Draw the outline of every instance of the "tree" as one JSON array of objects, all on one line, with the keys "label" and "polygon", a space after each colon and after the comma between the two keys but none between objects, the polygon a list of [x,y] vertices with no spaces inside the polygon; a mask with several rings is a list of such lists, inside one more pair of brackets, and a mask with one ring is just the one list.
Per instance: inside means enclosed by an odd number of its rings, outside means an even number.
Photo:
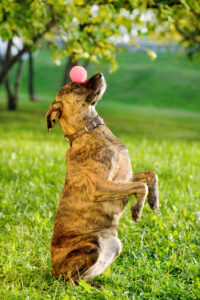
[{"label": "tree", "polygon": [[191,58],[196,52],[200,57],[200,2],[195,0],[181,0],[171,5],[168,3],[164,6],[159,6],[159,9],[156,11],[157,15],[157,24],[160,24],[158,29],[159,33],[159,36],[164,36],[164,38],[173,39],[186,48],[188,56]]},{"label": "tree", "polygon": [[[117,66],[115,57],[116,55],[116,45],[122,36],[129,36],[131,41],[131,33],[133,28],[137,29],[138,34],[140,35],[145,25],[150,30],[154,30],[150,22],[145,23],[141,18],[141,14],[147,9],[157,9],[161,6],[172,5],[177,1],[167,0],[160,1],[146,0],[147,1],[139,0],[134,1],[130,0],[97,0],[92,2],[85,0],[20,0],[1,0],[0,5],[0,36],[5,40],[9,40],[7,45],[13,44],[13,37],[19,37],[22,42],[22,48],[13,56],[8,46],[6,50],[6,54],[1,58],[0,85],[9,81],[9,72],[21,59],[23,54],[27,52],[34,51],[43,44],[43,41],[47,41],[52,54],[53,59],[58,62],[65,57],[71,57],[75,62],[81,58],[98,63],[103,60],[108,62],[112,71],[116,70]],[[10,98],[11,105],[8,105],[9,109],[16,109],[17,100],[13,102],[13,97]],[[7,85],[7,92],[9,100],[9,85]]]},{"label": "tree", "polygon": [[[22,63],[23,61],[21,57],[20,60],[18,62],[15,74],[15,78],[13,83],[12,85],[8,76],[5,77],[5,88],[7,92],[8,104],[8,108],[11,110],[15,109],[18,99],[17,95],[18,95],[19,88],[21,80],[22,67]],[[0,64],[1,66],[4,60],[9,60],[12,55],[13,51],[15,52],[17,51],[17,47],[13,40],[10,40],[4,43],[1,42],[1,48],[2,48],[0,52]],[[6,47],[6,52],[5,50]]]},{"label": "tree", "polygon": [[[63,5],[57,4],[59,11],[55,10],[54,4],[45,4],[41,1],[22,1],[2,0],[0,4],[0,35],[4,41],[8,41],[6,50],[4,54],[0,59],[1,72],[0,73],[0,84],[5,83],[8,100],[8,109],[12,110],[16,109],[17,103],[17,97],[20,80],[21,64],[23,54],[33,49],[35,43],[45,35],[45,33],[49,32],[53,26],[55,26],[57,20],[60,16],[59,13]],[[16,64],[19,64],[18,70],[16,76],[15,88],[13,92],[11,90],[11,86],[8,73]],[[20,48],[16,54],[12,54],[13,40],[15,37],[19,37],[23,41],[21,49]]]},{"label": "tree", "polygon": [[[110,63],[112,70],[116,69],[115,51],[116,53],[115,45],[119,36],[124,32],[130,33],[134,24],[141,24],[138,13],[136,17],[130,17],[134,9],[145,8],[143,1],[128,1],[122,0],[114,1],[93,1],[93,3],[85,0],[76,0],[72,1],[60,0],[49,0],[45,1],[33,0],[21,0],[17,1],[11,0],[2,0],[0,3],[0,35],[3,40],[8,40],[8,44],[5,56],[1,58],[0,84],[6,84],[8,97],[10,102],[9,109],[16,109],[16,101],[13,102],[13,97],[9,97],[9,72],[17,63],[21,61],[22,55],[27,52],[33,51],[42,44],[41,40],[49,40],[48,45],[52,52],[52,58],[58,61],[64,57],[70,57],[74,56],[74,59],[85,58],[91,61],[98,62],[103,59]],[[15,36],[20,37],[23,42],[21,49],[13,56],[10,50]],[[62,46],[61,48],[57,38],[61,36]]]},{"label": "tree", "polygon": [[180,42],[186,46],[189,58],[190,57],[192,57],[195,53],[200,54],[200,1],[189,0],[187,1],[183,1],[182,4],[181,9],[179,9],[176,13],[174,9],[171,11],[174,21],[174,26],[176,30],[179,34],[181,39]]}]

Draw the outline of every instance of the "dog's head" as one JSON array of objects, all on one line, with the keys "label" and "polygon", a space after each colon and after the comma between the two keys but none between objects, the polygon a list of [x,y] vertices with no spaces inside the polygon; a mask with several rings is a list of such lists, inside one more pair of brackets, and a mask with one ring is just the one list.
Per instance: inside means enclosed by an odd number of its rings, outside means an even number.
[{"label": "dog's head", "polygon": [[72,82],[66,85],[60,90],[56,96],[55,101],[51,105],[46,115],[47,125],[47,130],[48,130],[54,127],[56,118],[60,118],[60,122],[63,129],[64,130],[67,125],[71,125],[80,123],[85,120],[87,120],[87,117],[90,111],[102,97],[106,89],[106,84],[105,79],[102,73],[98,73],[86,81],[82,83],[78,83]]}]

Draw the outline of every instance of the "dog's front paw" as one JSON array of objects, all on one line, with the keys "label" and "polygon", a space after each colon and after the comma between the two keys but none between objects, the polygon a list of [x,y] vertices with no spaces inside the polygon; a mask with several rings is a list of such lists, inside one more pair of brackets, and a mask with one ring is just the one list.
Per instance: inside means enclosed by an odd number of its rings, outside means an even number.
[{"label": "dog's front paw", "polygon": [[133,207],[132,205],[131,210],[132,219],[137,223],[141,217],[141,209],[139,210],[137,206],[138,205],[134,206]]},{"label": "dog's front paw", "polygon": [[159,197],[158,190],[159,189],[155,188],[150,187],[149,189],[148,196],[148,200],[147,198],[148,203],[152,210],[156,210],[154,211],[158,210],[159,206]]}]

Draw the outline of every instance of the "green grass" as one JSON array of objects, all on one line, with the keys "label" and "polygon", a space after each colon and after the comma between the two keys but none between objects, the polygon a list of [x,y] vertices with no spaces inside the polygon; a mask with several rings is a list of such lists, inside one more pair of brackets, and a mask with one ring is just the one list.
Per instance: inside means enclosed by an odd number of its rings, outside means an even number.
[{"label": "green grass", "polygon": [[[25,81],[22,87],[19,112],[7,112],[2,101],[0,116],[0,224],[1,228],[0,235],[0,299],[151,299],[200,299],[200,271],[199,267],[200,255],[200,174],[199,170],[200,152],[200,118],[198,98],[198,86],[194,85],[190,104],[180,105],[181,90],[177,89],[173,100],[165,94],[165,85],[160,85],[160,97],[166,97],[167,103],[161,105],[151,102],[147,102],[147,98],[140,96],[139,87],[134,90],[129,86],[126,90],[138,97],[137,105],[131,104],[128,98],[124,99],[126,106],[122,101],[122,90],[116,91],[120,77],[124,82],[130,68],[141,70],[140,65],[144,64],[144,68],[156,68],[165,74],[165,70],[176,67],[171,65],[175,58],[163,56],[157,63],[157,67],[140,54],[131,54],[119,56],[122,67],[118,74],[107,75],[108,81],[113,79],[113,83],[108,85],[108,93],[98,105],[100,114],[112,130],[126,145],[129,151],[134,171],[155,170],[159,177],[160,199],[160,210],[155,214],[146,203],[141,220],[137,225],[130,218],[130,205],[134,200],[132,196],[119,224],[119,236],[123,245],[123,250],[120,256],[103,275],[96,278],[94,282],[99,283],[104,287],[96,289],[82,283],[78,286],[70,286],[51,276],[50,244],[56,209],[65,179],[65,154],[68,146],[58,125],[50,133],[46,133],[44,116],[49,104],[54,98],[58,84],[58,78],[53,65],[50,64],[45,78],[41,67],[40,84],[37,77],[38,92],[45,100],[40,103],[28,103],[25,91]],[[179,59],[176,66],[181,75],[188,73],[188,82],[192,82],[199,72],[196,66],[188,66],[185,61]],[[49,61],[39,56],[41,66]],[[172,79],[168,73],[168,83]],[[131,55],[134,62],[131,66]],[[51,83],[48,89],[48,79]],[[152,93],[156,93],[151,86]],[[146,84],[151,79],[146,79]]]}]

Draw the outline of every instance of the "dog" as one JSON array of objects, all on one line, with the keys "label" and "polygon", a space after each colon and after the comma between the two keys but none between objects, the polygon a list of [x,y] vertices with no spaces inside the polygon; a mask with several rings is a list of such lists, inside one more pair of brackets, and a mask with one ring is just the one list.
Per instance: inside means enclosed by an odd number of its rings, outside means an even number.
[{"label": "dog", "polygon": [[53,268],[52,275],[57,276],[62,275],[67,282],[77,282],[80,278],[86,281],[90,281],[105,270],[119,255],[122,248],[120,240],[116,237],[118,222],[131,195],[135,195],[135,201],[131,208],[132,218],[137,223],[141,216],[146,196],[148,197],[148,203],[153,210],[157,210],[159,205],[158,188],[158,178],[155,172],[151,171],[133,173],[128,151],[121,141],[116,138],[98,115],[95,106],[102,97],[106,89],[106,82],[103,73],[98,73],[83,83],[71,82],[63,87],[56,96],[55,100],[50,106],[46,115],[47,127],[48,131],[55,126],[55,121],[58,117],[65,136],[70,141],[70,147],[66,154],[67,171],[66,178],[55,219],[51,248],[51,259]]}]

